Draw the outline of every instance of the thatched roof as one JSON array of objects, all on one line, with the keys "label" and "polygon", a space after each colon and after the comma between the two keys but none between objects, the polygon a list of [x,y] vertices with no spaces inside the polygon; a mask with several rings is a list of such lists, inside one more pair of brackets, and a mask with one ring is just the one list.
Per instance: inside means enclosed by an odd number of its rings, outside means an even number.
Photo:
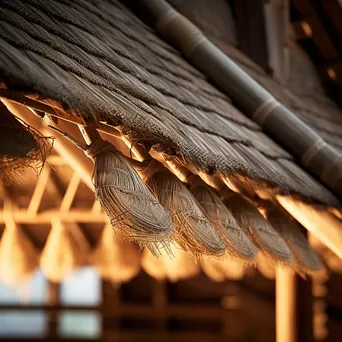
[{"label": "thatched roof", "polygon": [[214,170],[223,175],[238,174],[266,183],[284,193],[297,193],[307,198],[328,204],[336,203],[333,197],[320,185],[296,166],[290,155],[265,136],[257,124],[248,119],[232,105],[230,99],[208,83],[203,75],[192,67],[172,48],[160,39],[128,10],[116,2],[105,2],[97,4],[77,1],[69,3],[54,1],[48,4],[42,1],[5,2],[2,7],[3,19],[1,23],[2,46],[1,75],[10,91],[22,91],[60,102],[64,108],[71,110],[86,118],[92,115],[98,120],[104,120],[113,125],[118,126],[134,140],[158,146],[159,151],[177,155],[198,169],[212,172]]},{"label": "thatched roof", "polygon": [[[2,51],[0,58],[1,96],[46,113],[82,125],[92,121],[126,140],[130,144],[149,152],[165,165],[176,165],[176,171],[183,167],[183,181],[193,184],[196,174],[210,185],[215,198],[209,200],[218,208],[225,205],[232,218],[229,222],[215,210],[217,216],[214,220],[205,208],[205,202],[201,207],[187,188],[169,171],[155,167],[151,175],[145,176],[146,168],[137,168],[140,175],[152,189],[154,197],[147,200],[149,193],[142,185],[130,187],[129,196],[136,191],[146,203],[146,211],[139,212],[140,216],[148,215],[150,208],[160,206],[158,220],[167,226],[166,211],[171,213],[174,233],[164,232],[190,254],[223,254],[235,229],[242,240],[246,238],[272,260],[298,266],[298,261],[291,248],[303,248],[302,244],[294,247],[276,230],[255,207],[262,210],[265,203],[258,196],[268,199],[271,206],[277,195],[294,197],[305,203],[339,207],[341,203],[329,190],[298,165],[293,156],[267,136],[258,124],[247,117],[233,104],[231,99],[209,82],[206,76],[192,66],[172,47],[156,35],[155,31],[138,19],[135,14],[118,1],[25,0],[25,1],[3,1],[0,8],[0,44]],[[145,217],[133,217],[139,204],[107,208],[101,190],[97,188],[97,196],[120,235],[127,238],[129,227],[133,241],[141,232]],[[231,49],[233,55],[262,84],[266,79],[236,51]],[[116,171],[126,163],[120,177],[113,176],[112,182],[118,182],[129,174],[129,164],[126,159],[119,157],[121,166],[114,166]],[[86,151],[95,162],[96,174],[100,174],[108,165],[104,162],[101,169],[97,153]],[[143,245],[152,248],[150,237],[145,236]],[[136,171],[129,181],[138,184]],[[121,212],[131,217],[120,222]],[[240,197],[227,189],[226,185],[244,197]],[[279,100],[286,102],[288,98],[280,94]],[[105,154],[115,154],[108,146]],[[300,235],[301,227],[295,226]],[[160,236],[164,233],[160,224]],[[200,225],[201,233],[196,230]]]}]

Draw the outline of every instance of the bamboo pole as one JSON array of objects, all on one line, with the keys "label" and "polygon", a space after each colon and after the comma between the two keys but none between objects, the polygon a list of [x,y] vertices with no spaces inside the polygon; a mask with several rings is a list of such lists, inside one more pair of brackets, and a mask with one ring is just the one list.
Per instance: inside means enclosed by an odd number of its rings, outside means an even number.
[{"label": "bamboo pole", "polygon": [[158,32],[177,47],[194,65],[210,78],[223,90],[232,97],[243,111],[255,121],[277,141],[298,159],[305,168],[313,173],[338,196],[342,196],[342,155],[322,139],[319,135],[284,106],[277,101],[273,96],[255,81],[226,55],[206,38],[201,31],[186,18],[176,11],[165,0],[140,0],[143,9],[151,18]]},{"label": "bamboo pole", "polygon": [[312,296],[311,281],[302,279],[288,268],[277,267],[276,274],[276,342],[313,342],[313,324],[312,301]]}]

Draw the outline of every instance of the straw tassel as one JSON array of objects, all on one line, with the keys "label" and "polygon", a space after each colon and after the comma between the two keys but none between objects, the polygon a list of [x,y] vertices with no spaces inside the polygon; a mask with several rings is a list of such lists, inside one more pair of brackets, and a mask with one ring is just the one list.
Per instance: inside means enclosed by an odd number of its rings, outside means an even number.
[{"label": "straw tassel", "polygon": [[88,256],[90,252],[90,245],[77,225],[70,227],[65,225],[58,219],[54,219],[52,222],[52,227],[47,240],[40,259],[40,264],[42,271],[46,278],[53,282],[61,282],[72,270],[85,264],[87,261]]},{"label": "straw tassel", "polygon": [[89,125],[88,129],[83,127],[81,131],[87,141],[91,142],[88,146],[84,146],[57,129],[53,127],[56,131],[62,134],[68,139],[85,152],[86,155],[94,161],[94,170],[92,179],[95,189],[96,196],[115,231],[121,238],[135,241],[142,247],[144,246],[150,249],[153,254],[157,255],[160,248],[167,247],[170,239],[171,229],[171,219],[168,211],[163,208],[155,198],[151,192],[141,179],[126,157],[116,150],[114,146],[109,142],[102,139],[93,125]]},{"label": "straw tassel", "polygon": [[0,242],[0,279],[8,285],[15,286],[29,279],[37,269],[39,262],[39,252],[25,233],[20,226],[16,225],[11,214],[12,206],[9,200],[4,200],[4,212],[5,214],[6,226]]},{"label": "straw tassel", "polygon": [[257,268],[260,273],[266,278],[272,280],[274,280],[276,276],[276,263],[271,260],[261,253],[259,253],[257,257]]},{"label": "straw tassel", "polygon": [[261,252],[275,261],[288,264],[293,264],[294,258],[291,251],[285,242],[272,226],[253,205],[239,195],[231,191],[226,191],[223,196],[223,201],[228,208],[240,224],[245,233],[253,238],[254,243],[260,248]]},{"label": "straw tassel", "polygon": [[204,272],[208,277],[217,282],[221,282],[227,280],[225,279],[232,280],[241,280],[244,276],[245,272],[245,268],[242,262],[238,260],[232,258],[228,256],[227,258],[216,258],[208,256],[210,257],[205,257],[200,261],[201,267]]},{"label": "straw tassel", "polygon": [[204,210],[208,218],[209,218],[226,245],[228,254],[232,256],[237,257],[247,262],[254,262],[258,250],[249,237],[246,236],[239,224],[232,214],[220,199],[218,195],[208,186],[197,177],[192,183],[190,189],[192,193]]},{"label": "straw tassel", "polygon": [[183,279],[187,279],[195,276],[200,272],[200,268],[198,264],[186,253],[176,244],[171,244],[170,248],[172,255],[165,255],[165,254],[158,258],[154,257],[149,251],[145,249],[143,253],[142,260],[142,268],[152,277],[159,280],[163,280],[167,279],[173,282]]},{"label": "straw tassel", "polygon": [[139,273],[141,254],[134,243],[118,239],[113,232],[111,227],[108,223],[104,228],[101,237],[90,258],[92,263],[97,269],[102,278],[113,282],[114,283],[121,283],[129,281]]},{"label": "straw tassel", "polygon": [[141,168],[140,173],[142,177],[162,205],[170,211],[173,223],[173,227],[175,232],[173,239],[188,253],[195,257],[199,257],[203,254],[210,255],[222,255],[225,249],[224,243],[213,227],[198,203],[184,184],[174,175],[155,160],[151,160],[146,166]]},{"label": "straw tassel", "polygon": [[274,228],[285,241],[294,255],[296,262],[295,268],[299,271],[311,274],[322,270],[324,266],[317,254],[313,251],[298,224],[294,219],[282,210],[277,208],[270,203],[270,206],[266,207],[265,212],[267,218]]}]

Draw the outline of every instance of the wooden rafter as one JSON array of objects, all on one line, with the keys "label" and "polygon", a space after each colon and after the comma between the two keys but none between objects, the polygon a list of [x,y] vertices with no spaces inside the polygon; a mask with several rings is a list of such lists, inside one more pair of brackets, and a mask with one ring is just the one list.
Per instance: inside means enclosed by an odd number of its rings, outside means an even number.
[{"label": "wooden rafter", "polygon": [[30,215],[36,215],[38,211],[45,191],[50,177],[50,167],[44,167],[42,171],[39,178],[38,178],[34,191],[32,195],[31,200],[27,209],[27,214]]},{"label": "wooden rafter", "polygon": [[75,172],[74,172],[68,186],[65,194],[61,202],[60,208],[61,212],[67,212],[69,211],[71,207],[78,188],[81,180],[79,175]]}]

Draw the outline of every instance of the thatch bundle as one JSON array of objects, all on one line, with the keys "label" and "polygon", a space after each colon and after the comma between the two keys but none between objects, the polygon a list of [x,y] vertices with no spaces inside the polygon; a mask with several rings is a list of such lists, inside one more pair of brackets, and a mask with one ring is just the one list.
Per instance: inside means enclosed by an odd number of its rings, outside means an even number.
[{"label": "thatch bundle", "polygon": [[90,124],[86,127],[82,127],[81,131],[84,137],[90,144],[85,146],[74,140],[73,138],[53,127],[52,128],[65,137],[79,148],[84,151],[86,155],[94,161],[94,169],[92,177],[92,181],[95,188],[95,194],[115,231],[121,238],[137,242],[140,246],[149,248],[154,255],[158,254],[158,250],[168,245],[170,239],[171,229],[171,220],[168,211],[158,202],[126,157],[125,157],[109,142],[101,138],[96,129],[96,124]]},{"label": "thatch bundle", "polygon": [[11,215],[11,209],[10,204],[5,201],[4,210],[6,214],[6,226],[0,242],[0,280],[9,285],[14,286],[29,279],[38,267],[39,261],[39,252],[22,228],[15,223]]},{"label": "thatch bundle", "polygon": [[194,256],[197,257],[203,254],[210,255],[219,255],[223,254],[225,247],[224,243],[206,216],[202,208],[187,188],[177,177],[155,160],[150,160],[146,166],[141,168],[140,173],[145,182],[150,188],[160,203],[170,211],[173,224],[174,234],[173,238],[179,245],[184,250]]},{"label": "thatch bundle", "polygon": [[78,225],[66,225],[58,219],[54,219],[52,222],[52,227],[42,253],[40,261],[40,266],[46,278],[53,282],[61,282],[64,278],[69,273],[74,269],[83,265],[87,262],[90,252],[90,247],[88,242]]},{"label": "thatch bundle", "polygon": [[0,127],[0,180],[4,183],[9,183],[14,179],[18,178],[20,172],[28,167],[32,167],[33,169],[40,170],[52,148],[52,140],[42,136],[35,130],[12,115],[6,107],[5,105],[0,102],[0,114],[1,118]]},{"label": "thatch bundle", "polygon": [[196,275],[200,272],[200,268],[198,263],[185,252],[176,244],[171,244],[170,247],[171,255],[166,253],[157,258],[150,253],[147,249],[144,250],[142,258],[142,267],[147,274],[154,278],[159,280],[163,280],[167,279],[171,281],[177,281],[183,279],[187,279],[192,277]]},{"label": "thatch bundle", "polygon": [[148,188],[142,181],[138,174],[125,157],[115,150],[114,146],[107,142],[103,141],[96,141],[87,148],[87,154],[96,159],[95,163],[93,177],[93,182],[96,192],[96,196],[115,230],[122,238],[137,241],[140,245],[145,246],[155,253],[159,243],[165,243],[169,239],[171,224],[170,218],[168,213],[158,202],[153,196]]},{"label": "thatch bundle", "polygon": [[198,178],[193,181],[190,189],[196,199],[200,204],[216,229],[225,243],[228,253],[232,256],[240,258],[248,262],[253,261],[255,258],[257,253],[257,249],[249,237],[247,237],[234,217],[215,192],[201,180]]},{"label": "thatch bundle", "polygon": [[141,254],[135,244],[131,242],[119,239],[114,233],[111,226],[109,224],[104,227],[102,234],[98,243],[91,255],[90,259],[92,264],[95,266],[102,278],[113,282],[114,283],[120,283],[129,281],[140,271],[140,264]]},{"label": "thatch bundle", "polygon": [[297,270],[306,273],[313,273],[322,270],[324,267],[318,255],[312,250],[299,225],[292,217],[282,210],[270,204],[270,205],[265,208],[265,215],[274,228],[284,240],[287,244],[295,257],[296,264],[294,265]]},{"label": "thatch bundle", "polygon": [[240,280],[244,277],[245,271],[244,263],[241,261],[228,255],[227,257],[223,258],[216,258],[208,256],[202,258],[200,262],[202,269],[206,275],[214,281],[221,282],[227,279],[230,280]]},{"label": "thatch bundle", "polygon": [[292,264],[294,260],[292,253],[290,249],[282,238],[272,226],[253,205],[239,195],[231,191],[226,191],[223,196],[225,205],[228,207],[240,224],[245,233],[253,238],[254,243],[260,248],[261,252],[275,261],[288,264]]}]

